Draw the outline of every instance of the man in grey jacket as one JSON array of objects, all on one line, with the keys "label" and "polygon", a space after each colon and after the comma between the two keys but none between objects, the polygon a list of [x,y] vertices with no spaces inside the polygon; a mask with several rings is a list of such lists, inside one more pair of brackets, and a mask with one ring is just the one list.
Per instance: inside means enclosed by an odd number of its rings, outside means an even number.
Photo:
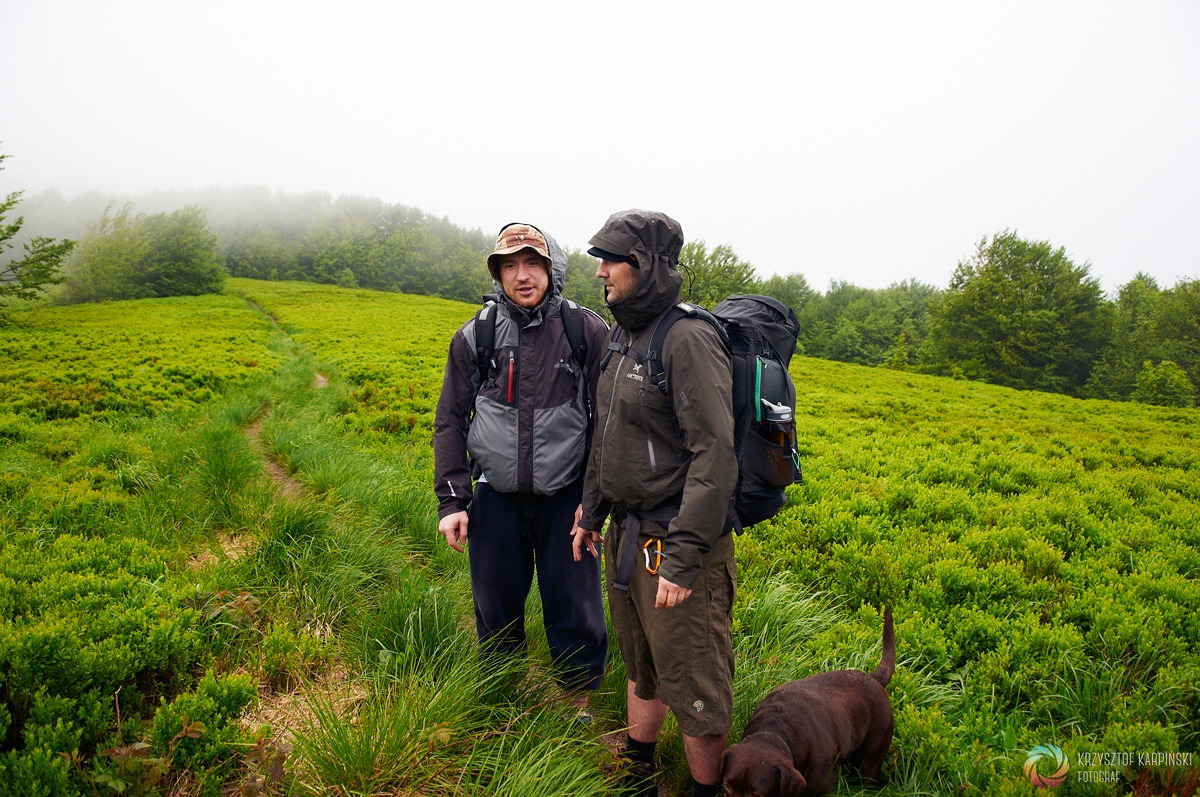
[{"label": "man in grey jacket", "polygon": [[[439,530],[453,549],[461,552],[466,541],[479,640],[485,654],[520,655],[525,653],[525,603],[536,571],[542,601],[543,617],[556,678],[582,709],[589,691],[599,687],[606,661],[607,639],[598,563],[573,559],[571,529],[581,501],[581,485],[591,427],[590,415],[608,328],[598,316],[574,304],[564,310],[565,253],[553,238],[530,224],[511,224],[501,230],[487,264],[498,290],[496,301],[453,335],[435,418],[434,443],[436,491],[439,501]],[[586,355],[581,363],[564,327],[568,310],[581,322]],[[481,324],[495,325],[489,361],[481,365],[476,341],[486,339]]]},{"label": "man in grey jacket", "polygon": [[[679,223],[662,213],[632,210],[614,214],[592,239],[589,253],[601,259],[596,276],[604,280],[607,304],[619,326],[609,343],[609,356],[599,381],[596,415],[596,436],[585,479],[582,513],[574,533],[576,558],[604,541],[608,568],[610,612],[629,677],[627,686],[628,740],[625,756],[631,761],[633,794],[655,795],[654,748],[668,710],[678,720],[696,795],[716,795],[732,712],[733,659],[731,629],[736,573],[728,514],[738,471],[734,449],[730,357],[714,328],[700,318],[682,318],[670,328],[659,355],[666,378],[663,391],[650,382],[647,352],[657,321],[680,300],[681,277],[676,267],[684,239]],[[598,533],[611,515],[607,540]]]}]

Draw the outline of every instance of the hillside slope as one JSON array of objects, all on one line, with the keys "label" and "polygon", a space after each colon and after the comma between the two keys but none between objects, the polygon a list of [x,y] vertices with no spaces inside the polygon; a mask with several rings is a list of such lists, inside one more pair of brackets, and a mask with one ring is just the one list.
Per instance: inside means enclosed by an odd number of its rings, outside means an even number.
[{"label": "hillside slope", "polygon": [[[50,543],[60,557],[82,544],[119,546],[115,571],[90,564],[98,580],[74,587],[82,595],[121,595],[97,586],[108,577],[128,587],[159,578],[154,607],[179,617],[164,681],[130,673],[148,694],[172,695],[198,664],[257,677],[265,698],[310,704],[320,722],[274,717],[296,742],[289,769],[295,791],[410,789],[430,793],[607,794],[606,749],[599,736],[580,739],[530,683],[512,714],[489,688],[470,688],[451,706],[441,685],[488,678],[475,671],[465,559],[448,550],[436,532],[429,440],[448,338],[476,309],[457,302],[305,284],[230,280],[228,296],[29,310],[18,327],[0,329],[0,578],[18,603],[30,557]],[[1064,794],[1152,793],[1195,781],[1200,726],[1200,412],[1081,400],[796,357],[799,435],[805,475],[782,514],[739,537],[735,738],[758,699],[776,684],[823,669],[875,666],[883,607],[895,610],[899,668],[890,688],[898,727],[884,794],[1033,794],[1026,763],[1041,744],[1060,748],[1071,771]],[[28,727],[51,710],[13,690],[42,687],[78,702],[83,694],[55,680],[54,662],[30,669],[21,651],[50,632],[29,613],[7,615],[0,666],[12,728]],[[372,686],[353,692],[354,725],[334,733],[343,703],[296,691],[301,684],[327,683],[330,669]],[[261,451],[297,481],[305,494],[289,503],[276,494],[245,431],[253,423]],[[620,727],[623,672],[614,654],[596,734]],[[663,753],[672,789],[686,782],[678,736],[668,732]],[[28,732],[5,741],[9,758],[38,749]],[[267,639],[294,653],[269,661],[253,651]],[[97,707],[123,682],[121,671],[105,672]],[[94,628],[95,645],[121,644],[117,629]],[[191,572],[182,564],[205,547],[214,552]],[[545,661],[535,616],[533,662]],[[82,727],[83,702],[61,716]],[[327,390],[312,390],[314,370],[330,377]],[[216,776],[228,783],[251,774],[228,768]],[[532,747],[508,747],[511,731]]]}]

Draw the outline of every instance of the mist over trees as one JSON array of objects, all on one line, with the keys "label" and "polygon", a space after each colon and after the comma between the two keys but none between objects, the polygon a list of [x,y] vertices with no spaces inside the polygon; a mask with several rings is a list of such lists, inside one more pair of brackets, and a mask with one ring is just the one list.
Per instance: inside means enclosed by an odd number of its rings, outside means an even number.
[{"label": "mist over trees", "polygon": [[[771,294],[793,307],[801,323],[798,350],[805,355],[845,362],[940,374],[1083,397],[1139,401],[1170,406],[1194,406],[1200,375],[1200,281],[1190,280],[1165,289],[1141,273],[1108,299],[1086,265],[1073,264],[1062,248],[1004,231],[980,241],[973,256],[959,264],[946,290],[909,279],[879,290],[859,287],[850,281],[834,281],[825,293],[815,290],[800,273],[761,277],[727,245],[688,241],[682,254],[685,299],[710,307],[731,292]],[[276,193],[264,188],[211,189],[195,192],[159,192],[135,198],[142,215],[133,218],[128,199],[89,193],[69,200],[53,190],[28,199],[23,207],[30,223],[22,234],[84,238],[60,298],[77,301],[102,298],[110,288],[102,279],[80,279],[103,272],[137,295],[154,295],[186,285],[216,286],[219,273],[266,280],[296,280],[435,296],[476,304],[493,286],[484,263],[494,237],[480,230],[467,230],[414,208],[363,197]],[[148,239],[173,231],[191,230],[184,238],[212,250],[217,269],[209,259],[172,282],[161,277],[166,245],[148,255]],[[607,316],[591,256],[569,249],[564,295]],[[114,215],[111,210],[116,201],[127,203]]]}]

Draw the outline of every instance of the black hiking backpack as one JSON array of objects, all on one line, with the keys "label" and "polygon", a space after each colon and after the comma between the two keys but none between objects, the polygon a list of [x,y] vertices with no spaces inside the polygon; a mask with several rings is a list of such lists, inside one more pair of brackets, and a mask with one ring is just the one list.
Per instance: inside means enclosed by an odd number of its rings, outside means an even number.
[{"label": "black hiking backpack", "polygon": [[[803,482],[796,441],[795,411],[796,393],[788,368],[798,338],[799,322],[791,307],[771,297],[756,295],[732,295],[717,304],[711,313],[699,306],[680,302],[661,316],[652,334],[648,352],[644,356],[649,380],[666,394],[665,376],[661,359],[662,345],[673,323],[685,317],[702,318],[713,326],[730,353],[732,362],[732,400],[734,421],[734,447],[740,469],[730,512],[730,523],[738,531],[774,516],[786,502],[785,487]],[[600,367],[602,371],[615,351],[634,350],[614,344],[619,327],[614,327],[608,352]]]}]

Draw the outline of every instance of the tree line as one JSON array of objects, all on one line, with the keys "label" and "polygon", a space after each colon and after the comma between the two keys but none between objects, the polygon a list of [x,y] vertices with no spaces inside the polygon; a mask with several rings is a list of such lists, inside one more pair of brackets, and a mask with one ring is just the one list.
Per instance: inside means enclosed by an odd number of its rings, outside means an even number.
[{"label": "tree line", "polygon": [[[959,263],[947,289],[909,280],[874,290],[835,280],[825,292],[814,290],[800,273],[762,277],[728,245],[689,241],[681,255],[685,299],[709,307],[729,294],[754,292],[774,296],[793,307],[801,323],[799,351],[808,356],[872,366],[882,366],[1078,396],[1193,407],[1200,378],[1200,280],[1184,280],[1169,288],[1141,273],[1108,298],[1085,264],[1073,263],[1063,248],[1003,231],[981,240],[972,256]],[[137,198],[138,205],[158,212],[134,214],[132,202],[92,193],[69,200],[54,191],[37,195],[23,208],[37,232],[82,239],[62,263],[63,286],[51,291],[55,301],[75,302],[220,291],[224,275],[270,280],[296,280],[434,296],[474,303],[493,288],[484,263],[494,236],[479,230],[468,230],[417,209],[363,197],[276,193],[260,187],[152,194]],[[569,249],[565,295],[606,315],[592,257]]]}]

